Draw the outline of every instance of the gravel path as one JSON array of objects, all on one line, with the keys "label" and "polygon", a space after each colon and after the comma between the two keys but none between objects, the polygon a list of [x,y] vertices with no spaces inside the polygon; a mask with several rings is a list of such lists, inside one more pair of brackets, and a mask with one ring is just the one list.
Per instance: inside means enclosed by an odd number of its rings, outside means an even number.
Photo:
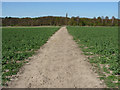
[{"label": "gravel path", "polygon": [[86,60],[86,58],[83,54],[82,56],[82,51],[80,50],[78,46],[73,39],[71,35],[68,34],[66,27],[63,27],[55,33],[48,41],[47,43],[40,48],[40,50],[38,50],[37,54],[31,57],[31,61],[27,64],[23,66],[21,70],[18,74],[19,77],[9,83],[9,87],[16,88],[103,88],[106,86],[102,84],[102,82],[97,78],[97,74],[96,74],[92,71],[91,66]]}]

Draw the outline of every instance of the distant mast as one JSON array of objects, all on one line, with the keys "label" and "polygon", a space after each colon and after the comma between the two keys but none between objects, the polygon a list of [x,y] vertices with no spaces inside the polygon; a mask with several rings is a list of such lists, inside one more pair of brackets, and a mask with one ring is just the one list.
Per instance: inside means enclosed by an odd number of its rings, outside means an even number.
[{"label": "distant mast", "polygon": [[68,17],[68,13],[66,13],[66,19]]},{"label": "distant mast", "polygon": [[67,24],[68,13],[66,13],[66,26]]}]

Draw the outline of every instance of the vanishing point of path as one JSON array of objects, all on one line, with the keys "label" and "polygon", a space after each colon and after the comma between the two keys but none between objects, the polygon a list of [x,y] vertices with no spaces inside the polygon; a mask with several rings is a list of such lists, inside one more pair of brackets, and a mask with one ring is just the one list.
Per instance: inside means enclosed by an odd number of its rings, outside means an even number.
[{"label": "vanishing point of path", "polygon": [[48,41],[47,43],[38,50],[37,54],[31,57],[31,62],[30,60],[29,64],[24,65],[21,71],[23,71],[22,72],[18,74],[18,79],[14,80],[9,83],[9,87],[14,88],[103,88],[105,87],[99,79],[98,79],[96,74],[92,71],[91,66],[87,61],[85,61],[86,59],[84,55],[82,55],[82,51],[80,50],[78,46],[75,42],[72,37],[67,31],[66,27],[63,27],[55,33]]}]

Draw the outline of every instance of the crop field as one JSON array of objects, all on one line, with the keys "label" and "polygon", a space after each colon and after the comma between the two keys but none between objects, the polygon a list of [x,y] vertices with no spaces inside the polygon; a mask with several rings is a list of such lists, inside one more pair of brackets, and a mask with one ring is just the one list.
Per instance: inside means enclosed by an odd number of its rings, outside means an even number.
[{"label": "crop field", "polygon": [[60,27],[13,27],[15,28],[11,27],[3,27],[2,32],[2,41],[3,39],[2,44],[2,73],[3,71],[2,79],[3,85],[6,85],[6,82],[10,80],[11,80],[11,76],[13,76],[18,72],[20,67],[25,63],[28,62],[26,59],[34,54],[36,50],[40,48],[40,46],[41,46],[46,43],[46,42],[52,34],[56,32],[59,28]]},{"label": "crop field", "polygon": [[93,65],[95,70],[100,76],[99,78],[102,80],[104,80],[107,86],[110,87],[118,87],[118,76],[120,73],[119,61],[118,56],[118,28],[116,27],[80,27],[68,26],[67,28],[69,33],[74,37],[74,39],[79,45],[84,54],[88,57],[89,62]]}]

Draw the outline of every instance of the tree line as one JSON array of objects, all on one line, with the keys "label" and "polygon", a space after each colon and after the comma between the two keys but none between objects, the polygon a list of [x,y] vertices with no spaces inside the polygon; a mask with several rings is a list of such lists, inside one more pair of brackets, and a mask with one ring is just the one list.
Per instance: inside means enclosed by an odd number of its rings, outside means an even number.
[{"label": "tree line", "polygon": [[88,18],[72,17],[71,18],[67,17],[61,17],[51,16],[48,16],[44,17],[39,17],[33,18],[27,17],[23,18],[7,17],[1,18],[2,20],[2,26],[60,26],[64,25],[79,26],[118,26],[118,18],[117,20],[114,16],[111,18],[107,17],[109,16],[103,17],[104,16],[100,17]]}]

